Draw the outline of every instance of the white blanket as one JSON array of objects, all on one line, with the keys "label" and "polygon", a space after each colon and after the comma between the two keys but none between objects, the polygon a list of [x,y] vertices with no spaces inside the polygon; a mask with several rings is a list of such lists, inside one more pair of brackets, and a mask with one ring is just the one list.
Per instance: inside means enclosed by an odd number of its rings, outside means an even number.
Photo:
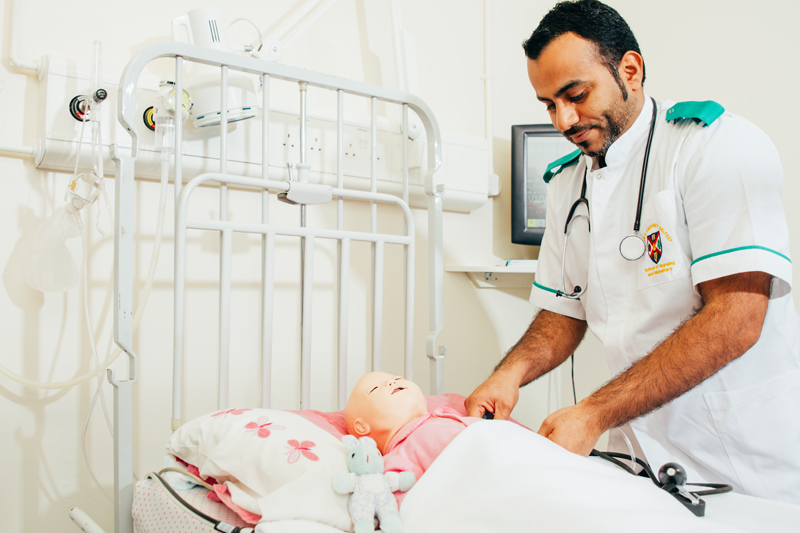
[{"label": "white blanket", "polygon": [[411,533],[538,531],[549,532],[682,532],[789,531],[800,522],[800,508],[739,495],[727,494],[706,497],[706,518],[697,518],[672,496],[654,485],[650,480],[634,476],[614,466],[573,454],[537,434],[512,423],[503,421],[481,421],[470,426],[456,437],[411,490],[402,505],[401,514],[405,531]]}]

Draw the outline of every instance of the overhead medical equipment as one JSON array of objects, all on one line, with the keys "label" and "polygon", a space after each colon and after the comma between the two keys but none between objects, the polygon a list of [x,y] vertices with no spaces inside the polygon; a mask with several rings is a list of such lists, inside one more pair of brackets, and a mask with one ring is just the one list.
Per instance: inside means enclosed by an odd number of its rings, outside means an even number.
[{"label": "overhead medical equipment", "polygon": [[[256,113],[255,100],[255,83],[252,77],[241,73],[229,74],[227,70],[200,64],[191,64],[191,71],[187,75],[187,89],[194,101],[193,115],[195,127],[204,127],[220,125],[221,116],[220,75],[225,76],[227,85],[226,102],[228,124],[254,117]],[[178,41],[181,26],[186,29],[189,43],[211,49],[227,52],[231,51],[227,30],[221,8],[217,6],[209,6],[191,10],[185,15],[172,20],[173,38]]]},{"label": "overhead medical equipment", "polygon": [[[656,120],[657,110],[655,100],[651,98],[653,108],[649,132],[646,144],[642,167],[637,205],[636,216],[632,233],[624,237],[620,242],[619,249],[621,256],[628,261],[637,261],[645,255],[646,245],[644,238],[639,233],[647,168]],[[577,299],[586,292],[586,287],[576,286],[570,291],[566,287],[565,279],[566,253],[571,229],[570,224],[578,218],[585,218],[591,232],[589,213],[589,203],[586,197],[586,184],[587,168],[584,173],[580,197],[572,205],[568,213],[564,228],[564,247],[562,255],[562,290],[557,291],[557,296],[573,299]],[[586,205],[586,214],[578,212],[581,205]]]},{"label": "overhead medical equipment", "polygon": [[269,61],[278,62],[289,47],[319,19],[337,0],[307,0],[290,12],[273,31],[264,35],[259,35],[259,39],[257,44],[250,53],[252,57]]}]

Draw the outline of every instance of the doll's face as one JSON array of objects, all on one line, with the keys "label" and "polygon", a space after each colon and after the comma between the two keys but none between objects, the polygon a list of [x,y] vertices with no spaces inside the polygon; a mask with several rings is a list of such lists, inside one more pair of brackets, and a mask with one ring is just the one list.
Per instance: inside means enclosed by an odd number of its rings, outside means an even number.
[{"label": "doll's face", "polygon": [[397,376],[383,372],[372,372],[363,376],[356,384],[352,391],[345,410],[345,416],[348,432],[356,436],[372,436],[382,450],[386,447],[380,444],[388,444],[385,438],[390,438],[406,424],[427,413],[427,401],[421,389],[414,383]]}]

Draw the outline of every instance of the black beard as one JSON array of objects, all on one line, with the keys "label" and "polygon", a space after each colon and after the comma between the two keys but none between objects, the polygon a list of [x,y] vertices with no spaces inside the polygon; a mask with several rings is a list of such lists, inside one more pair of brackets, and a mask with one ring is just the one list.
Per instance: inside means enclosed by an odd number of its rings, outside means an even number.
[{"label": "black beard", "polygon": [[562,133],[571,142],[570,137],[592,128],[598,128],[603,132],[605,137],[604,142],[600,149],[596,151],[587,151],[588,145],[588,141],[584,141],[577,143],[573,143],[580,147],[585,154],[591,157],[604,157],[610,147],[621,135],[625,127],[631,120],[633,113],[634,107],[630,106],[626,113],[622,114],[625,100],[623,102],[615,104],[612,108],[604,112],[602,116],[604,124],[603,126],[597,125],[586,127],[573,126]]}]

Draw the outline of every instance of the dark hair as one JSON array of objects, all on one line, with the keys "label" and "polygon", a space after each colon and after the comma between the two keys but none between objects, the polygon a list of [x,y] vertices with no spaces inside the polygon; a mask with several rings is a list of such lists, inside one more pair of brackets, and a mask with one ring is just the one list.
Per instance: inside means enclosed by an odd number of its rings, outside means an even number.
[{"label": "dark hair", "polygon": [[[629,51],[634,51],[641,55],[638,43],[629,26],[616,10],[596,0],[579,0],[575,1],[563,1],[555,5],[544,17],[528,39],[522,44],[528,59],[536,60],[547,45],[559,36],[571,32],[596,44],[603,62],[615,78],[618,84],[621,84],[617,68],[624,54]],[[643,64],[642,83],[644,83],[645,73]]]}]

